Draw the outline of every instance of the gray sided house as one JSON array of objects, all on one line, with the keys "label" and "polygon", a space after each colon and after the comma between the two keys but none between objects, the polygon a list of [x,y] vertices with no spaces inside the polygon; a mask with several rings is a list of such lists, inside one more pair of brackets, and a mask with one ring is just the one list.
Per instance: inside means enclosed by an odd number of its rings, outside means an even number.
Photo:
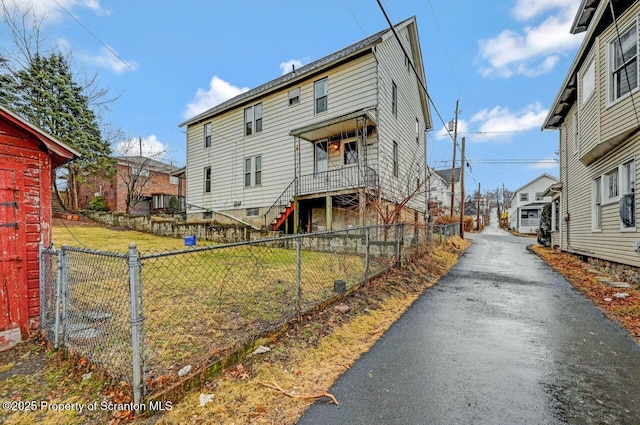
[{"label": "gray sided house", "polygon": [[560,183],[548,189],[555,199],[552,229],[558,229],[552,235],[552,243],[562,250],[598,259],[636,267],[640,266],[640,236],[637,230],[635,189],[637,178],[635,160],[640,151],[640,102],[638,58],[640,2],[634,1],[618,1],[582,0],[571,30],[572,34],[584,33],[584,39],[543,124],[543,129],[559,129],[560,163]]},{"label": "gray sided house", "polygon": [[545,173],[527,183],[514,191],[510,201],[511,207],[509,211],[509,227],[517,232],[527,234],[536,234],[540,225],[540,220],[543,208],[552,202],[552,196],[547,193],[549,187],[554,184],[558,183],[558,178]]},{"label": "gray sided house", "polygon": [[381,222],[395,206],[409,199],[399,220],[406,221],[423,220],[426,212],[426,131],[432,128],[428,99],[420,83],[426,84],[416,21],[414,16],[395,26],[400,43],[389,28],[237,96],[182,123],[187,129],[187,214],[190,219],[231,216],[259,227],[287,232],[328,230]]}]

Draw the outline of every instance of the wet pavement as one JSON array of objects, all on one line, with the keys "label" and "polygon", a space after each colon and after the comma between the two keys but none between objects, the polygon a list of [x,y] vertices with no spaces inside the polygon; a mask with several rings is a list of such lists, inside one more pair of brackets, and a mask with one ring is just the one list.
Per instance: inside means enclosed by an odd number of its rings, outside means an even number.
[{"label": "wet pavement", "polygon": [[330,391],[341,402],[338,407],[323,400],[313,404],[297,425],[364,424],[495,424],[640,424],[640,346],[618,325],[610,321],[590,302],[534,254],[528,252],[525,246],[535,243],[535,239],[515,237],[491,225],[481,235],[466,235],[473,243],[455,267],[436,285],[424,293],[413,305],[353,367],[338,379]]}]

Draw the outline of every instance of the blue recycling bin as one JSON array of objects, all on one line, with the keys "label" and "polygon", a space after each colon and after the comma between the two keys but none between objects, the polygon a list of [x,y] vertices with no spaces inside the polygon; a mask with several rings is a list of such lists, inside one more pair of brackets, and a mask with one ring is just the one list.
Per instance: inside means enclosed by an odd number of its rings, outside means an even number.
[{"label": "blue recycling bin", "polygon": [[194,235],[190,235],[192,236],[185,236],[184,241],[185,246],[196,246],[196,236]]}]

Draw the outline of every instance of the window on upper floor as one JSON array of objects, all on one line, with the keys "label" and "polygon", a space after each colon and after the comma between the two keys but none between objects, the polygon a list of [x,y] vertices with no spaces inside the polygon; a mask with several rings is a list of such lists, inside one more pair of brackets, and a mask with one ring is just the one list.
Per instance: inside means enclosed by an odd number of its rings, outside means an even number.
[{"label": "window on upper floor", "polygon": [[343,164],[346,165],[357,164],[358,160],[358,148],[356,140],[351,142],[347,142],[343,144]]},{"label": "window on upper floor", "polygon": [[247,108],[244,111],[245,133],[246,136],[263,131],[262,130],[262,102],[255,105]]},{"label": "window on upper floor", "polygon": [[316,114],[327,111],[328,107],[328,78],[324,78],[319,80],[314,83],[314,89],[315,111]]},{"label": "window on upper floor", "polygon": [[206,167],[204,170],[204,192],[206,193],[210,193],[211,191],[211,167]]},{"label": "window on upper floor", "polygon": [[522,202],[528,202],[529,200],[529,194],[527,193],[521,193],[519,197],[521,203]]},{"label": "window on upper floor", "polygon": [[393,175],[396,177],[400,176],[399,175],[399,159],[398,146],[397,142],[393,141],[393,154],[392,152],[393,158]]},{"label": "window on upper floor", "polygon": [[398,109],[397,100],[397,87],[396,83],[392,81],[392,93],[391,104],[392,114],[397,117],[397,107]]},{"label": "window on upper floor", "polygon": [[543,192],[536,192],[535,196],[535,200],[538,201],[543,201],[544,199],[544,197]]},{"label": "window on upper floor", "polygon": [[212,131],[212,125],[211,123],[207,123],[205,124],[204,125],[204,134],[205,148],[207,148],[211,146]]},{"label": "window on upper floor", "polygon": [[300,87],[293,89],[288,92],[288,103],[291,107],[291,105],[299,104],[300,102]]},{"label": "window on upper floor", "polygon": [[261,185],[261,173],[262,169],[261,160],[261,156],[254,156],[256,157],[245,158],[244,163],[244,187],[258,186]]},{"label": "window on upper floor", "polygon": [[593,59],[589,64],[585,71],[580,80],[581,86],[581,105],[586,104],[591,97],[594,92],[595,88],[595,62]]},{"label": "window on upper floor", "polygon": [[620,36],[609,42],[608,50],[609,52],[609,62],[608,66],[609,76],[609,88],[610,92],[609,101],[614,102],[635,90],[638,86],[638,51],[637,26],[635,22],[632,26],[621,32]]},{"label": "window on upper floor", "polygon": [[170,176],[170,184],[177,185],[179,184],[179,177],[175,176]]},{"label": "window on upper floor", "polygon": [[579,127],[578,116],[578,112],[575,112],[574,116],[573,117],[573,143],[574,153],[579,153],[580,148],[579,139]]}]

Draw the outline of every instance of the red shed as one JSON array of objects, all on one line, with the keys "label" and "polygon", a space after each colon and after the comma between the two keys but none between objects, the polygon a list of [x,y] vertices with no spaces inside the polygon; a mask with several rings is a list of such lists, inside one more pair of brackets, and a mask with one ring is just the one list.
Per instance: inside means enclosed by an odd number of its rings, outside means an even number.
[{"label": "red shed", "polygon": [[78,156],[76,151],[6,108],[0,105],[0,351],[8,346],[19,328],[25,337],[30,330],[38,326],[39,307],[39,243],[49,246],[51,241],[52,193],[52,170]]}]

